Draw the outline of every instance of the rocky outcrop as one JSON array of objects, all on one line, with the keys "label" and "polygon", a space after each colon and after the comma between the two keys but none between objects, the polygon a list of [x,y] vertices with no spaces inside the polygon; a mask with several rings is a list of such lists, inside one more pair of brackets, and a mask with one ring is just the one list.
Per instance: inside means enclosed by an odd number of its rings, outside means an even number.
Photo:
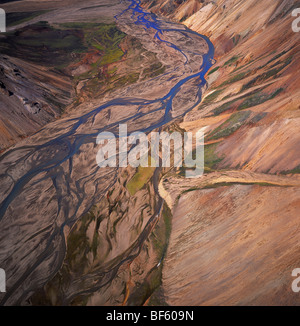
[{"label": "rocky outcrop", "polygon": [[0,151],[14,144],[24,138],[40,129],[44,125],[58,118],[63,111],[64,107],[71,103],[74,94],[71,79],[57,72],[51,71],[42,66],[24,61],[24,60],[15,58],[8,56],[1,56],[0,61]]}]

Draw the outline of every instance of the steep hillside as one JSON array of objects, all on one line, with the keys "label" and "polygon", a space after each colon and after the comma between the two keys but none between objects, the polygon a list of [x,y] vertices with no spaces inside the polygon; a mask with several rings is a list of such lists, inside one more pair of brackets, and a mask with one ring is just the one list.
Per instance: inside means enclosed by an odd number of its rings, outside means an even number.
[{"label": "steep hillside", "polygon": [[[37,58],[31,57],[27,61],[41,60],[43,44],[57,55],[46,55],[43,62],[66,73],[71,72],[81,84],[78,88],[82,101],[62,118],[48,124],[39,132],[21,141],[1,155],[1,202],[0,209],[1,239],[0,262],[7,274],[7,294],[0,294],[0,305],[27,304],[79,305],[116,304],[140,305],[157,301],[163,302],[163,295],[159,292],[156,297],[152,295],[160,285],[164,258],[170,232],[170,211],[164,204],[158,192],[160,168],[104,168],[98,164],[97,158],[102,146],[98,141],[98,133],[109,131],[118,134],[118,124],[127,124],[128,134],[135,131],[168,128],[171,123],[200,102],[204,83],[199,84],[200,66],[207,62],[210,67],[213,49],[209,40],[187,30],[180,24],[166,22],[161,18],[158,23],[166,32],[163,42],[157,39],[153,28],[146,29],[128,9],[129,3],[123,2],[121,8],[106,1],[93,1],[92,11],[96,6],[102,12],[106,10],[112,17],[118,15],[117,25],[95,22],[73,22],[57,21],[56,15],[47,14],[47,21],[31,24],[27,21],[18,31],[8,35],[5,44],[17,47],[21,56],[34,46]],[[71,7],[67,19],[74,13],[81,13],[82,20],[90,18],[85,8]],[[102,83],[104,65],[107,69],[107,83]],[[88,55],[85,48],[88,44],[94,50]],[[181,87],[186,80],[189,87]],[[42,36],[48,36],[42,42]]]},{"label": "steep hillside", "polygon": [[292,10],[300,5],[293,1],[252,1],[246,0],[192,1],[143,1],[145,6],[157,13],[165,15],[172,20],[180,21],[193,30],[210,37],[216,49],[216,63],[207,75],[208,87],[201,105],[186,115],[180,127],[188,131],[194,131],[206,126],[205,151],[205,177],[189,182],[175,171],[169,172],[160,183],[160,191],[174,214],[169,248],[163,271],[163,288],[168,304],[218,304],[222,305],[237,304],[300,304],[298,297],[290,290],[292,280],[291,273],[300,260],[298,249],[300,241],[295,231],[300,222],[299,218],[300,126],[300,76],[296,72],[300,70],[299,34],[292,32]]},{"label": "steep hillside", "polygon": [[152,78],[162,73],[165,69],[154,53],[148,52],[136,38],[128,36],[117,28],[111,6],[118,6],[119,2],[115,0],[110,6],[102,5],[92,0],[84,4],[78,1],[69,6],[67,2],[60,1],[54,2],[36,2],[20,1],[16,7],[9,3],[2,6],[7,12],[8,24],[7,33],[0,35],[0,152],[17,143],[17,142],[41,129],[46,124],[59,118],[66,112],[74,110],[82,103],[86,105],[96,98],[101,98],[107,93],[138,81]]},{"label": "steep hillside", "polygon": [[39,130],[42,126],[58,118],[61,114],[66,106],[71,103],[74,96],[74,92],[71,80],[69,77],[57,71],[52,71],[44,66],[6,55],[0,55],[0,62],[0,152],[19,141],[23,138]]},{"label": "steep hillside", "polygon": [[[268,0],[264,1],[244,0],[142,0],[143,6],[165,18],[157,19],[141,10],[138,1],[100,0],[78,1],[25,1],[5,4],[11,23],[7,34],[1,37],[0,100],[4,105],[1,113],[0,137],[2,148],[18,143],[1,155],[0,256],[1,267],[7,271],[7,293],[0,295],[0,305],[270,305],[300,305],[299,295],[291,292],[292,270],[300,267],[300,239],[298,232],[300,221],[300,134],[299,43],[299,34],[293,33],[291,11],[298,4],[294,1]],[[169,133],[199,130],[205,126],[205,173],[201,178],[185,179],[186,168],[100,167],[96,159],[103,145],[98,143],[98,133],[109,131],[117,135],[119,123],[127,124],[128,133],[136,131],[165,131]],[[39,133],[18,141],[42,127]],[[107,153],[112,159],[116,154]]]}]

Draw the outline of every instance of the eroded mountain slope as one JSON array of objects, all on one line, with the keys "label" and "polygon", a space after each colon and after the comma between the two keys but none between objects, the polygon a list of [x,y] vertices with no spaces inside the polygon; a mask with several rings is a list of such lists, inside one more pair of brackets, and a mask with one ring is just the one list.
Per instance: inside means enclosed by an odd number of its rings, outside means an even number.
[{"label": "eroded mountain slope", "polygon": [[299,34],[292,31],[292,10],[300,6],[296,1],[144,1],[145,6],[174,20],[179,20],[195,31],[208,35],[215,45],[217,62],[208,74],[209,87],[200,106],[186,115],[180,127],[187,131],[196,131],[206,126],[205,149],[205,176],[188,183],[179,172],[170,172],[161,180],[160,192],[174,213],[170,243],[163,271],[163,288],[169,304],[216,304],[220,305],[243,304],[282,304],[299,305],[299,300],[291,290],[292,272],[300,260],[298,249],[300,241],[296,231],[299,226],[299,172],[300,160],[299,111],[300,105],[299,55]]},{"label": "eroded mountain slope", "polygon": [[[86,106],[93,98],[101,98],[107,93],[138,81],[152,78],[164,72],[165,68],[153,52],[147,51],[137,39],[129,36],[119,30],[114,19],[115,8],[121,9],[119,2],[93,1],[84,4],[79,2],[73,3],[71,7],[63,1],[51,2],[36,2],[20,1],[16,7],[8,3],[2,6],[7,11],[8,23],[7,33],[0,35],[0,103],[1,107],[0,122],[0,152],[26,137],[41,129],[46,124],[59,118],[66,112],[74,110],[83,102]],[[48,10],[44,9],[48,4]]]},{"label": "eroded mountain slope", "polygon": [[[159,171],[134,169],[98,171],[94,157],[96,153],[93,139],[100,128],[134,116],[140,111],[140,102],[129,105],[123,111],[116,105],[92,117],[88,114],[111,96],[162,97],[167,86],[172,87],[180,76],[174,72],[170,64],[180,67],[180,73],[186,74],[197,71],[201,63],[201,55],[207,51],[207,45],[199,37],[192,42],[194,54],[186,68],[181,55],[159,42],[151,42],[154,32],[150,35],[127,20],[121,21],[122,30],[140,39],[146,49],[157,53],[159,60],[167,66],[166,73],[173,72],[172,79],[160,74],[158,83],[152,79],[145,81],[143,71],[138,77],[139,82],[87,103],[85,98],[69,118],[79,119],[88,116],[87,123],[73,133],[80,141],[82,134],[87,140],[72,160],[66,161],[39,185],[37,176],[19,197],[21,204],[11,203],[9,213],[20,218],[4,217],[3,230],[10,230],[10,237],[6,242],[6,249],[23,263],[16,268],[12,261],[7,261],[8,270],[16,272],[9,280],[12,289],[2,302],[6,304],[17,303],[82,305],[109,304],[125,305],[140,304],[299,304],[298,300],[290,289],[291,273],[300,259],[298,251],[299,197],[299,81],[296,73],[299,64],[298,35],[291,31],[291,10],[295,3],[290,1],[143,1],[150,9],[182,22],[201,33],[209,35],[215,45],[217,62],[208,75],[209,86],[202,103],[174,125],[165,127],[169,131],[191,131],[206,127],[205,176],[191,181],[184,178],[185,168]],[[40,145],[71,130],[68,118],[47,126],[47,130],[23,142],[20,146],[28,144]],[[134,118],[130,130],[145,128],[164,117],[155,105],[150,105]],[[194,83],[189,83],[174,103],[172,117],[180,117],[192,100]],[[173,33],[165,33],[164,37],[189,50],[190,45]],[[58,160],[65,154],[67,146],[54,144],[51,154]],[[43,214],[43,221],[24,204],[27,190],[32,209]],[[19,224],[24,216],[30,218],[31,227],[23,226],[21,239]],[[159,213],[160,195],[168,205]],[[31,171],[33,160],[26,159],[25,170]],[[14,186],[7,176],[4,192]],[[72,10],[80,18],[77,4]],[[171,233],[170,212],[174,213]],[[45,151],[39,154],[46,159],[49,154]],[[3,161],[7,164],[12,157],[8,155]],[[49,23],[55,15],[47,13]],[[21,160],[23,153],[19,151],[16,157]],[[167,256],[165,249],[171,236]],[[67,17],[61,17],[65,23],[70,23]],[[39,231],[32,233],[32,225]],[[48,190],[41,195],[42,189]]]},{"label": "eroded mountain slope", "polygon": [[[118,29],[139,42],[144,50],[133,52],[134,64],[129,59],[125,64],[131,72],[134,66],[141,71],[135,83],[128,83],[101,96],[81,103],[64,117],[49,124],[36,134],[21,141],[13,148],[6,151],[1,157],[2,182],[0,214],[1,232],[1,243],[0,260],[7,273],[7,293],[1,296],[1,304],[6,305],[35,303],[70,304],[144,304],[148,301],[161,282],[162,261],[165,255],[166,237],[169,233],[168,214],[158,193],[159,169],[128,170],[124,177],[122,169],[101,167],[97,163],[97,154],[101,146],[96,139],[100,132],[110,131],[117,135],[119,124],[127,124],[128,132],[158,130],[182,116],[200,103],[205,81],[199,78],[209,69],[213,60],[213,46],[208,39],[189,30],[180,24],[172,23],[147,15],[148,23],[154,27],[145,28],[145,24],[140,22],[138,12],[134,16],[128,2],[123,2],[122,7],[106,5],[117,18]],[[68,23],[62,31],[61,36],[73,29],[82,35],[77,23]],[[57,27],[42,23],[45,32],[54,33]],[[153,65],[153,55],[162,64],[149,67],[143,63]],[[157,37],[156,28],[164,31],[163,40]],[[84,30],[90,31],[90,22]],[[67,68],[81,69],[75,65]],[[138,52],[144,60],[139,60]],[[26,25],[25,30],[33,28]],[[113,50],[108,57],[113,57]]]}]

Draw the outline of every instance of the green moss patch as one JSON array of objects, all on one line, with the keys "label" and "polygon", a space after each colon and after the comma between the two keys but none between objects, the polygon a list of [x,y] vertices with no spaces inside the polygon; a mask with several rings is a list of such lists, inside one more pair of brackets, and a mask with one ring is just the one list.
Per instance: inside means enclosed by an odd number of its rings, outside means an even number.
[{"label": "green moss patch", "polygon": [[223,158],[219,157],[216,153],[216,151],[218,144],[210,144],[204,146],[204,168],[205,172],[209,172],[216,169],[216,167],[219,163],[223,161],[224,157]]},{"label": "green moss patch", "polygon": [[201,187],[193,187],[186,190],[181,194],[183,194],[199,190],[208,189],[214,189],[222,187],[228,187],[236,185],[253,186],[255,185],[265,187],[289,187],[287,186],[283,186],[271,183],[265,182],[248,182],[250,183],[244,182],[219,182],[217,183],[209,184],[205,186]]},{"label": "green moss patch", "polygon": [[249,117],[251,115],[251,111],[242,111],[244,112],[239,112],[232,114],[230,118],[213,131],[208,135],[208,140],[213,140],[221,138],[227,137],[232,134],[240,128],[245,122]]},{"label": "green moss patch", "polygon": [[208,75],[210,75],[215,72],[219,70],[221,68],[218,66],[214,68],[210,71],[209,71]]},{"label": "green moss patch", "polygon": [[220,89],[216,90],[212,93],[205,97],[202,103],[202,105],[208,105],[215,101],[224,90],[225,89]]},{"label": "green moss patch", "polygon": [[244,79],[249,76],[253,73],[251,70],[247,70],[249,71],[238,73],[240,74],[237,74],[229,79],[223,82],[219,87],[223,87],[234,83]]},{"label": "green moss patch", "polygon": [[260,92],[259,93],[248,97],[238,106],[238,110],[242,110],[259,105],[274,98],[282,92],[283,90],[284,89],[280,88],[270,94],[267,94]]},{"label": "green moss patch", "polygon": [[227,111],[242,110],[256,106],[261,104],[274,98],[280,94],[284,89],[280,88],[275,91],[269,94],[265,93],[260,90],[256,90],[252,92],[242,96],[238,98],[227,102],[219,106],[213,110],[212,111],[213,115],[217,116]]},{"label": "green moss patch", "polygon": [[272,67],[276,67],[271,69],[270,69],[266,72],[257,76],[253,79],[243,86],[242,91],[245,90],[249,89],[249,88],[260,84],[261,83],[266,81],[273,77],[273,78],[277,78],[279,73],[292,62],[292,58],[294,57],[288,57],[287,59],[282,62],[277,62],[279,63]]},{"label": "green moss patch", "polygon": [[300,165],[298,165],[298,166],[291,170],[289,170],[281,172],[281,174],[285,175],[290,174],[300,174]]},{"label": "green moss patch", "polygon": [[136,194],[139,190],[143,188],[145,184],[149,181],[152,176],[154,172],[155,168],[149,167],[143,167],[139,166],[137,172],[131,179],[127,184],[127,188],[130,193],[132,196]]},{"label": "green moss patch", "polygon": [[229,66],[235,63],[239,58],[239,56],[234,56],[231,58],[226,62],[225,62],[224,66]]}]

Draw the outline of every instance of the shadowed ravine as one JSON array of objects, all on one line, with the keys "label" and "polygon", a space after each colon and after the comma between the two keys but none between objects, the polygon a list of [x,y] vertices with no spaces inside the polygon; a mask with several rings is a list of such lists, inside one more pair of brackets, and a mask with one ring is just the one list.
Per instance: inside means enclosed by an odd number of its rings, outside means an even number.
[{"label": "shadowed ravine", "polygon": [[[127,124],[129,132],[138,131],[149,132],[183,116],[201,102],[202,92],[206,84],[204,76],[213,64],[214,48],[208,38],[190,30],[181,25],[160,20],[155,15],[144,11],[140,6],[140,1],[125,1],[129,7],[115,17],[121,30],[139,39],[145,47],[156,53],[167,68],[165,73],[153,79],[135,84],[110,95],[111,99],[94,109],[73,113],[71,117],[62,119],[48,125],[31,137],[23,141],[3,154],[0,159],[1,170],[0,241],[0,266],[7,271],[7,293],[0,296],[1,305],[21,304],[38,288],[42,286],[58,272],[65,255],[65,237],[72,225],[92,207],[115,184],[119,172],[117,168],[99,168],[96,163],[96,136],[103,131],[110,131],[117,134],[119,124]],[[105,272],[94,287],[98,288],[105,285],[113,279],[121,265],[137,256],[141,247],[151,231],[152,223],[160,213],[163,199],[159,199],[156,212],[148,221],[143,231],[122,260]],[[157,185],[159,175],[155,173],[153,182]]]}]

